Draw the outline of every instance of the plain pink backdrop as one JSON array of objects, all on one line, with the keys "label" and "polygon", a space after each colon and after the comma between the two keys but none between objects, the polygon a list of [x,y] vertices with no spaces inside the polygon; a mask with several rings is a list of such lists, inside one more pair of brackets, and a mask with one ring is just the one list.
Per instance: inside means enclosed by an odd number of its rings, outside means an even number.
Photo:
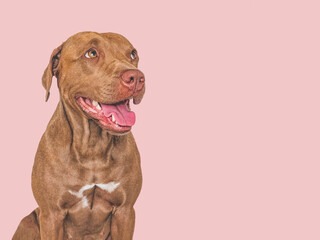
[{"label": "plain pink backdrop", "polygon": [[11,239],[20,220],[37,206],[32,194],[30,181],[34,155],[40,138],[58,102],[58,93],[55,81],[48,104],[44,102],[45,92],[41,85],[41,77],[53,49],[71,35],[81,31],[116,32],[125,35],[139,51],[141,70],[146,74],[147,90],[143,103],[133,107],[137,115],[137,122],[133,130],[141,154],[144,180],[142,192],[136,204],[137,219],[134,239],[141,240],[187,239],[247,240],[320,239],[320,194],[319,190],[320,174],[320,133],[319,94],[320,66],[319,1],[271,0],[171,1],[167,0],[159,1],[74,1],[4,1],[0,2],[1,48],[0,54],[1,68],[0,94],[1,104],[1,170],[0,174],[1,194],[1,239]]}]

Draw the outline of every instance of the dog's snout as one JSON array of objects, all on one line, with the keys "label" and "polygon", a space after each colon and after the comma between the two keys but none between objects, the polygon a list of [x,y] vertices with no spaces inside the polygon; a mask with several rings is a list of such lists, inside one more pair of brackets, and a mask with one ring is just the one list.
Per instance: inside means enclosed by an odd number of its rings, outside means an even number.
[{"label": "dog's snout", "polygon": [[141,71],[137,70],[127,70],[121,74],[121,79],[124,85],[130,88],[130,89],[141,90],[144,85],[145,80],[145,76],[144,75]]}]

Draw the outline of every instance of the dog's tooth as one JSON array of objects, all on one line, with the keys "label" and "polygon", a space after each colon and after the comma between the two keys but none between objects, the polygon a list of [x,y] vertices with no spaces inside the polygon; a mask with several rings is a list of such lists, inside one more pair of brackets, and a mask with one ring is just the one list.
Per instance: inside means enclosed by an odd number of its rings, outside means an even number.
[{"label": "dog's tooth", "polygon": [[115,122],[116,122],[114,115],[112,113],[112,121]]},{"label": "dog's tooth", "polygon": [[92,103],[92,104],[96,109],[101,110],[101,106],[100,105],[97,101],[93,100]]}]

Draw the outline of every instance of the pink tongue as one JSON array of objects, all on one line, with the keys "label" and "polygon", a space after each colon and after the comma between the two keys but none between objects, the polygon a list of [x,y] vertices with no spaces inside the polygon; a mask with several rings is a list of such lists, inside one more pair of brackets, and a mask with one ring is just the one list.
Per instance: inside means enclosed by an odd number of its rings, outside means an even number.
[{"label": "pink tongue", "polygon": [[116,120],[117,124],[121,125],[122,126],[130,126],[134,125],[135,121],[135,113],[127,110],[127,107],[125,102],[122,103],[114,105],[109,105],[100,103],[105,116],[108,117],[110,117],[112,113],[113,114]]}]

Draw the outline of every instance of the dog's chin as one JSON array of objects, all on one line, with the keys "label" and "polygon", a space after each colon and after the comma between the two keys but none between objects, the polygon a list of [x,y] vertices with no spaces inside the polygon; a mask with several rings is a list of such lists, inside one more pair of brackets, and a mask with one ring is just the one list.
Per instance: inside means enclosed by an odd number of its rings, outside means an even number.
[{"label": "dog's chin", "polygon": [[89,99],[91,98],[81,97],[76,97],[76,102],[87,116],[93,120],[103,129],[107,130],[110,134],[119,136],[120,135],[124,135],[130,132],[131,129],[135,122],[135,114],[130,109],[130,100],[128,99],[112,104],[106,104]]}]

